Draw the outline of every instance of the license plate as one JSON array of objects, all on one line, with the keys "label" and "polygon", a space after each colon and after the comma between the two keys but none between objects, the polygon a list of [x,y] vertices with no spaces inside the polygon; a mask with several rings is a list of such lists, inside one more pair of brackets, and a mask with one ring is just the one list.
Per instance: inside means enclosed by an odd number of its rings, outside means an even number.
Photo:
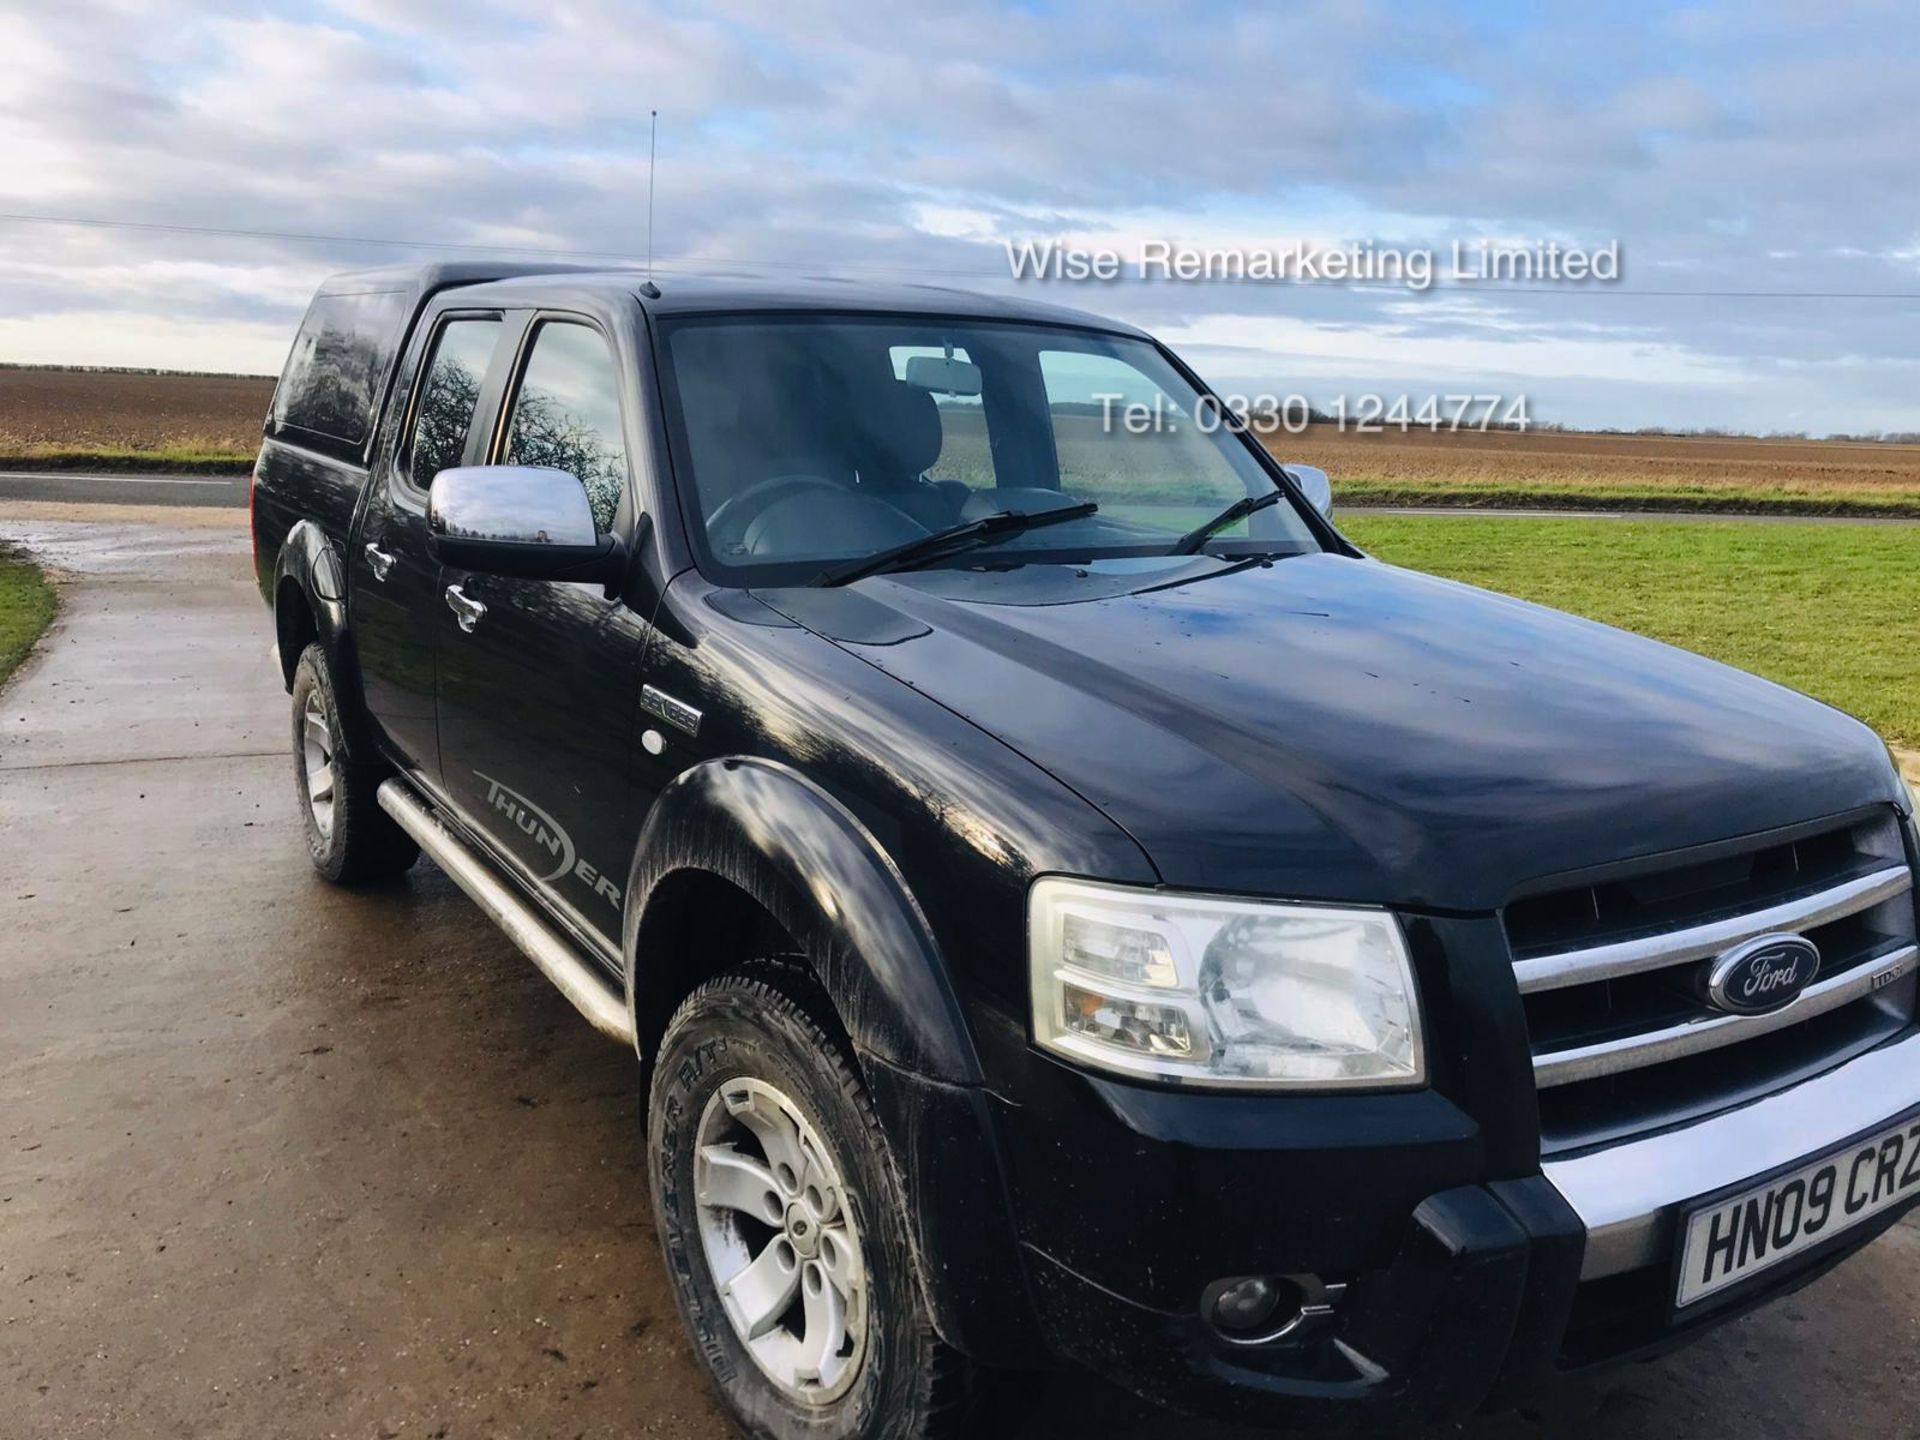
[{"label": "license plate", "polygon": [[1720,1200],[1690,1214],[1686,1223],[1676,1307],[1686,1307],[1783,1262],[1907,1200],[1920,1197],[1920,1122],[1908,1121],[1732,1198]]}]

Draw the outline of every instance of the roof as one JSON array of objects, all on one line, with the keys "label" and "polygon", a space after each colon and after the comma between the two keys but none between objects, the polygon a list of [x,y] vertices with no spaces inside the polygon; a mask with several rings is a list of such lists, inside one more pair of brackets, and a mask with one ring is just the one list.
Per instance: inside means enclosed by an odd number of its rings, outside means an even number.
[{"label": "roof", "polygon": [[[362,270],[333,276],[321,287],[326,295],[372,290],[408,290],[422,296],[451,286],[491,285],[506,291],[561,289],[633,296],[654,315],[790,312],[865,312],[1052,323],[1138,336],[1143,333],[1132,325],[1067,307],[1006,295],[982,294],[954,287],[919,284],[894,285],[832,278],[779,280],[748,276],[655,276],[656,296],[642,291],[648,277],[640,268],[597,268],[546,263],[457,261]],[[510,294],[491,298],[510,302]]]},{"label": "roof", "polygon": [[1064,306],[1007,295],[979,293],[955,287],[924,284],[887,284],[831,278],[779,280],[750,277],[668,277],[655,279],[661,295],[644,300],[651,313],[666,315],[753,311],[844,311],[974,317],[982,319],[1058,323],[1138,335],[1137,328],[1116,320]]},{"label": "roof", "polygon": [[337,273],[327,278],[318,289],[321,295],[334,295],[412,290],[415,294],[426,294],[448,286],[465,285],[551,273],[581,273],[587,267],[522,262],[465,260],[377,267]]}]

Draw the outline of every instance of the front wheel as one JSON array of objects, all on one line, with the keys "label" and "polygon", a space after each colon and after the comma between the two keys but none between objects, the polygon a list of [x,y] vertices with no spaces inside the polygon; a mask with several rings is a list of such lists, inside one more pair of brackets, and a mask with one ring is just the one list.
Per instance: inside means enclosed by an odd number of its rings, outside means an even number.
[{"label": "front wheel", "polygon": [[317,643],[308,645],[298,659],[292,692],[292,736],[294,783],[310,854],[316,869],[331,882],[344,883],[398,876],[418,858],[418,846],[378,804],[376,792],[385,772],[356,762],[346,753],[340,703],[325,651]]},{"label": "front wheel", "polygon": [[935,1333],[915,1270],[903,1197],[870,1102],[841,1042],[821,1022],[826,1003],[802,971],[767,964],[720,977],[696,989],[672,1018],[657,1058],[649,1100],[650,1173],[655,1214],[678,1307],[721,1399],[745,1433],[766,1440],[917,1440],[961,1432],[971,1388],[970,1366]]}]

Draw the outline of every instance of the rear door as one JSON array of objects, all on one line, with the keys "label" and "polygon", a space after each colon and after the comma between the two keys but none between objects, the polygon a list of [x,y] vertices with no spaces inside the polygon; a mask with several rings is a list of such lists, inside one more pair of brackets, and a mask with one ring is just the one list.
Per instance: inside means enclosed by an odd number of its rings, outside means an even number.
[{"label": "rear door", "polygon": [[384,457],[377,455],[365,513],[349,554],[351,620],[367,707],[388,755],[414,775],[437,785],[441,770],[436,719],[436,644],[444,608],[437,562],[429,552],[425,516],[431,482],[439,470],[459,465],[485,445],[485,428],[477,424],[484,389],[507,327],[500,312],[449,310],[429,317],[419,328],[410,375],[421,376]]},{"label": "rear door", "polygon": [[[612,961],[619,954],[623,888],[631,855],[629,780],[646,622],[598,583],[551,582],[492,576],[446,567],[438,583],[485,608],[470,630],[462,629],[444,598],[438,608],[440,730],[445,791],[506,860]],[[491,452],[495,463],[549,466],[569,471],[585,482],[599,529],[632,543],[637,524],[618,352],[598,326],[580,315],[544,314],[535,317],[520,350]]]}]

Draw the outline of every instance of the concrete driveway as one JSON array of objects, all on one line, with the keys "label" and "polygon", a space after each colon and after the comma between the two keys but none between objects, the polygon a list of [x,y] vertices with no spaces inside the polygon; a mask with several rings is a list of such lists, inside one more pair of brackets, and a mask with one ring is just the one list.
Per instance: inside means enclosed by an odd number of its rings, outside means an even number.
[{"label": "concrete driveway", "polygon": [[[249,577],[243,512],[63,511],[0,505],[0,536],[24,540],[64,573],[62,618],[0,700],[0,1436],[29,1437],[718,1436],[729,1433],[694,1369],[663,1278],[638,1161],[636,1069],[623,1051],[595,1036],[431,865],[388,889],[344,894],[310,874],[290,793],[285,699],[267,656],[270,628]],[[1568,1416],[1488,1420],[1475,1436],[1897,1436],[1920,1434],[1920,1226],[1907,1222],[1835,1275],[1677,1356],[1568,1394]],[[1015,1429],[1027,1435],[1199,1436],[1223,1433],[1142,1414],[1114,1396],[1056,1385]]]}]

